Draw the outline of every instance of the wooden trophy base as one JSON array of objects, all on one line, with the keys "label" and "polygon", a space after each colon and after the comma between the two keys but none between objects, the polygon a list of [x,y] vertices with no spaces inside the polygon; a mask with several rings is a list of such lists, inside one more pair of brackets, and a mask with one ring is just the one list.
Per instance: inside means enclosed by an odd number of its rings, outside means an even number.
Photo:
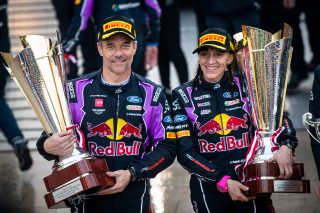
[{"label": "wooden trophy base", "polygon": [[249,186],[249,191],[243,193],[247,196],[258,196],[259,194],[272,193],[310,193],[310,180],[303,180],[304,172],[304,168],[302,163],[294,163],[293,168],[293,176],[289,179],[279,179],[280,172],[277,163],[258,163],[254,164],[251,164],[247,166],[245,173],[245,180],[244,185]]},{"label": "wooden trophy base", "polygon": [[105,172],[109,171],[106,161],[103,159],[83,159],[67,167],[60,170],[54,170],[51,175],[48,176],[43,179],[47,190],[49,193],[44,196],[47,204],[48,208],[61,208],[65,207],[64,203],[63,201],[73,196],[85,193],[91,193],[105,187],[109,187],[115,184],[115,179],[107,176]]}]

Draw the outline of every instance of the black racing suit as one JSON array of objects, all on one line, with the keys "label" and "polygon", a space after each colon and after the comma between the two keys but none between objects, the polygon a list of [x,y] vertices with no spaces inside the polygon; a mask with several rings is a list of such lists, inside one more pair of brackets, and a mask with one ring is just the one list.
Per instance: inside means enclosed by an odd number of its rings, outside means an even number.
[{"label": "black racing suit", "polygon": [[79,40],[80,32],[87,28],[88,19],[93,16],[94,23],[97,28],[99,27],[105,18],[115,15],[120,15],[125,16],[134,20],[134,23],[137,30],[137,34],[138,48],[134,58],[133,65],[134,71],[145,76],[144,67],[144,51],[145,46],[154,46],[158,45],[160,29],[160,20],[161,10],[156,0],[81,0],[79,1],[75,1],[75,11],[67,37],[64,42],[65,43],[64,48],[66,52],[73,52],[76,45]]},{"label": "black racing suit", "polygon": [[[169,105],[165,97],[163,88],[155,84],[136,74],[132,74],[128,83],[122,86],[108,86],[102,83],[101,72],[98,71],[74,80],[67,83],[67,89],[69,96],[69,104],[72,116],[73,122],[79,125],[85,138],[85,143],[79,145],[92,155],[105,158],[111,171],[114,171],[133,167],[136,172],[137,180],[129,184],[123,192],[111,195],[103,196],[96,196],[86,201],[84,205],[86,212],[98,212],[108,208],[108,212],[147,212],[150,207],[149,186],[148,179],[155,177],[158,173],[166,168],[174,161],[176,152],[174,127],[164,120],[171,118]],[[39,153],[47,159],[57,159],[57,156],[51,155],[45,152],[43,145],[47,137],[44,132],[42,136],[38,141],[37,146]]]},{"label": "black racing suit", "polygon": [[[320,104],[320,65],[316,68],[315,75],[312,90],[312,91],[309,103],[309,111],[313,116],[313,118],[318,119],[320,118],[320,112],[319,108]],[[311,146],[316,165],[318,173],[318,177],[320,181],[320,143],[319,143],[311,137],[310,136],[311,142]],[[310,128],[310,130],[315,137],[316,135],[315,130],[314,128]]]},{"label": "black racing suit", "polygon": [[[184,84],[173,91],[172,102],[173,121],[175,125],[178,143],[177,158],[180,164],[191,173],[190,186],[192,203],[195,212],[240,212],[253,212],[254,207],[259,212],[272,212],[273,207],[270,197],[264,197],[248,202],[232,201],[228,193],[223,193],[217,190],[216,184],[223,176],[228,175],[233,179],[237,181],[238,177],[235,171],[235,166],[243,163],[254,131],[250,115],[248,103],[248,99],[244,91],[242,80],[238,77],[234,77],[231,83],[226,74],[219,83],[209,83],[204,80],[202,76],[197,79]],[[281,140],[289,139],[297,142],[294,130],[290,121],[285,118],[286,130],[277,138]]]}]

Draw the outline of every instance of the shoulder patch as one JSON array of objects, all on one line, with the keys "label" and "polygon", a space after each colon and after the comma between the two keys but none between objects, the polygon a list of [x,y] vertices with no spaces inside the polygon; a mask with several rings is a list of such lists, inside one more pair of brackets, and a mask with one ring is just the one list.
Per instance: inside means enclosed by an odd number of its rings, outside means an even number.
[{"label": "shoulder patch", "polygon": [[163,90],[164,92],[163,88],[162,88],[159,86],[155,86],[153,91],[151,105],[154,106],[158,105],[159,103],[160,96],[162,92]]},{"label": "shoulder patch", "polygon": [[66,88],[67,98],[70,103],[75,103],[77,102],[76,91],[75,82],[73,81],[68,82],[66,84]]}]

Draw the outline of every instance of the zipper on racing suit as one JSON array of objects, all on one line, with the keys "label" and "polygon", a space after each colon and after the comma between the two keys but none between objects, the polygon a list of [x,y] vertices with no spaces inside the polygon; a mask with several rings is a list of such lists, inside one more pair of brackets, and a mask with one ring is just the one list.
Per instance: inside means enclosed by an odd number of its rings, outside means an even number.
[{"label": "zipper on racing suit", "polygon": [[118,88],[115,92],[116,96],[116,115],[114,121],[114,139],[116,142],[117,138],[116,140],[117,130],[117,126],[119,114],[120,102],[120,94],[122,91],[120,87],[119,90]]}]

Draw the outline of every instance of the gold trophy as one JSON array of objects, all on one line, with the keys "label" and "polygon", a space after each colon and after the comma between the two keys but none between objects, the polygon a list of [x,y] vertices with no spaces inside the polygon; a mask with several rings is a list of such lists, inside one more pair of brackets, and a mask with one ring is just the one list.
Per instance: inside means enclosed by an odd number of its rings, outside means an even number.
[{"label": "gold trophy", "polygon": [[[51,39],[38,35],[27,35],[19,37],[24,48],[15,58],[11,53],[1,53],[8,66],[7,69],[10,74],[28,101],[48,135],[67,130],[75,133],[81,131],[78,126],[73,124],[71,118],[66,95],[65,78],[65,69],[62,46],[57,35],[57,42],[53,45]],[[44,196],[47,204],[48,208],[60,208],[65,206],[63,201],[69,201],[72,205],[78,199],[101,188],[110,186],[115,183],[114,179],[107,176],[105,172],[109,170],[105,159],[98,159],[85,152],[78,144],[84,144],[83,138],[78,135],[78,139],[79,143],[75,143],[73,153],[69,156],[59,156],[59,162],[55,162],[53,169],[52,174],[44,178],[44,182],[48,193]]]},{"label": "gold trophy", "polygon": [[294,163],[292,177],[288,180],[278,178],[280,174],[277,163],[266,163],[265,161],[273,158],[279,147],[276,141],[277,138],[283,130],[282,126],[282,122],[286,91],[292,53],[291,40],[292,42],[292,29],[288,24],[284,24],[283,31],[272,34],[264,30],[248,26],[242,26],[242,32],[235,34],[234,38],[239,46],[239,50],[236,56],[238,64],[246,82],[250,105],[253,123],[256,129],[255,135],[247,153],[246,161],[239,170],[239,176],[241,181],[250,188],[246,195],[254,195],[264,193],[310,193],[310,181],[303,179],[304,173],[303,164],[299,163]]}]

